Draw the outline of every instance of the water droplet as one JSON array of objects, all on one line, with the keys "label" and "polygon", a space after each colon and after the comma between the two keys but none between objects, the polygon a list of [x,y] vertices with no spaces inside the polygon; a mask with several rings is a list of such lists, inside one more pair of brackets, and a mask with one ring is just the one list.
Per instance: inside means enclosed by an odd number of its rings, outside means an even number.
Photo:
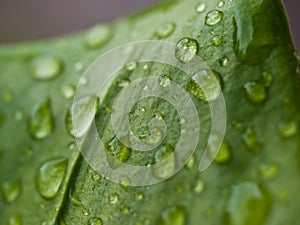
[{"label": "water droplet", "polygon": [[7,222],[7,225],[22,225],[22,218],[20,214],[15,214],[11,216],[10,216]]},{"label": "water droplet", "polygon": [[229,146],[228,146],[227,142],[224,141],[217,155],[214,160],[214,161],[218,163],[222,163],[227,162],[230,158],[231,154]]},{"label": "water droplet", "polygon": [[162,140],[163,136],[164,136],[162,131],[161,130],[157,128],[153,128],[150,133],[150,131],[148,131],[144,133],[139,136],[139,139],[144,142],[150,144],[154,144],[158,143]]},{"label": "water droplet", "polygon": [[88,220],[88,225],[102,225],[103,223],[102,219],[99,217],[93,217]]},{"label": "water droplet", "polygon": [[143,200],[144,196],[145,195],[141,192],[137,192],[136,195],[136,200],[141,201]]},{"label": "water droplet", "polygon": [[278,131],[279,135],[283,138],[288,138],[293,137],[296,133],[297,135],[298,129],[298,123],[295,121],[287,121],[289,122],[281,123],[279,124]]},{"label": "water droplet", "polygon": [[99,181],[101,178],[100,174],[98,173],[100,172],[94,171],[92,173],[92,180],[95,181]]},{"label": "water droplet", "polygon": [[12,91],[11,90],[8,90],[4,91],[3,95],[3,99],[5,103],[11,103],[14,99],[14,95]]},{"label": "water droplet", "polygon": [[72,109],[71,106],[67,113],[65,119],[65,125],[68,132],[71,136],[74,136],[73,129],[72,114]]},{"label": "water droplet", "polygon": [[122,188],[126,189],[130,186],[131,182],[129,178],[127,177],[122,177],[120,181],[120,184]]},{"label": "water droplet", "polygon": [[206,7],[205,3],[201,3],[197,5],[196,5],[195,9],[197,13],[201,13],[205,11]]},{"label": "water droplet", "polygon": [[259,173],[260,177],[266,180],[268,180],[273,179],[276,175],[277,177],[277,175],[279,171],[279,166],[275,163],[266,163],[268,164],[263,164],[259,166]]},{"label": "water droplet", "polygon": [[111,194],[113,195],[109,196],[109,200],[110,204],[116,204],[119,200],[119,195],[117,194]]},{"label": "water droplet", "polygon": [[48,98],[38,105],[34,110],[29,119],[28,126],[28,130],[31,136],[36,139],[41,139],[45,138],[51,134],[53,132],[54,128],[54,123],[52,114],[51,109],[51,102],[49,98]]},{"label": "water droplet", "polygon": [[273,81],[273,75],[272,74],[268,72],[264,72],[263,75],[264,82],[267,87],[271,86],[270,85]]},{"label": "water droplet", "polygon": [[174,149],[169,145],[164,145],[160,147],[159,148],[155,153],[154,156],[154,163],[155,163],[152,167],[152,171],[154,175],[158,178],[163,179],[167,178],[174,172],[176,164],[176,160],[174,154],[172,154]]},{"label": "water droplet", "polygon": [[134,71],[137,67],[137,62],[132,62],[128,63],[125,67],[126,70],[129,71]]},{"label": "water droplet", "polygon": [[83,70],[83,66],[84,67],[82,62],[79,61],[75,63],[74,67],[77,72],[81,72]]},{"label": "water droplet", "polygon": [[220,65],[224,67],[228,65],[229,61],[227,57],[225,56],[221,58],[220,61]]},{"label": "water droplet", "polygon": [[14,114],[14,119],[17,121],[19,121],[23,119],[23,116],[24,114],[22,110],[17,110]]},{"label": "water droplet", "polygon": [[194,167],[195,163],[195,157],[193,154],[188,161],[185,166],[187,169],[192,169]]},{"label": "water droplet", "polygon": [[68,164],[68,160],[64,158],[56,158],[48,161],[41,165],[38,170],[36,176],[36,183],[37,189],[41,196],[46,199],[53,199],[57,194],[65,175],[67,168]]},{"label": "water droplet", "polygon": [[111,27],[104,25],[96,25],[88,30],[84,35],[84,39],[83,39],[85,47],[92,49],[98,48],[102,46],[107,43],[110,39],[112,35],[112,31]]},{"label": "water droplet", "polygon": [[174,207],[170,207],[164,210],[158,218],[156,222],[156,225],[185,225],[186,221],[186,212],[184,207],[180,206],[172,206]]},{"label": "water droplet", "polygon": [[[131,153],[131,149],[129,148],[120,141],[117,136],[114,136],[111,140],[105,143],[105,145],[106,149],[113,158],[117,160],[114,161],[109,164],[113,167],[117,167],[121,163],[127,162],[130,157]],[[128,141],[128,136],[123,136],[125,137],[121,137],[121,140],[129,146],[128,144],[129,140]]]},{"label": "water droplet", "polygon": [[163,39],[161,38],[166,38],[170,36],[174,31],[176,27],[177,26],[173,23],[171,22],[167,22],[169,23],[166,23],[162,25],[157,29],[155,33],[156,37],[160,38]]},{"label": "water droplet", "polygon": [[118,81],[117,83],[118,87],[123,88],[129,86],[130,82],[131,81],[127,78],[125,78],[123,79]]},{"label": "water droplet", "polygon": [[254,104],[258,104],[262,103],[266,100],[267,96],[267,92],[266,88],[263,84],[256,82],[247,82],[244,86],[247,99],[252,103]]},{"label": "water droplet", "polygon": [[120,209],[123,214],[128,214],[130,210],[128,206],[124,205],[123,206],[122,205]]},{"label": "water droplet", "polygon": [[202,178],[198,178],[194,187],[193,190],[196,194],[199,194],[203,192],[201,191],[203,191],[205,187],[205,183],[203,179]]},{"label": "water droplet", "polygon": [[46,80],[54,78],[61,74],[62,70],[62,63],[60,59],[54,56],[48,55],[43,55],[35,58],[31,63],[30,70],[31,70],[31,74],[35,79],[42,80]]},{"label": "water droplet", "polygon": [[245,145],[247,148],[249,150],[254,153],[256,153],[261,151],[261,145],[258,141],[257,139],[257,135],[255,131],[252,127],[250,127],[243,133],[242,138],[242,140]]},{"label": "water droplet", "polygon": [[[77,137],[82,137],[89,128],[92,122],[96,112],[97,107],[98,109],[99,100],[97,97],[93,96],[89,96],[81,98],[72,105],[70,110],[69,112],[69,116],[67,113],[66,121],[66,125],[68,130],[70,134],[72,134]],[[73,109],[73,120],[75,124],[71,125],[72,122],[71,113]]]},{"label": "water droplet", "polygon": [[187,63],[191,61],[194,58],[198,51],[198,44],[196,40],[191,38],[183,38],[177,43],[175,52],[175,56],[179,61],[183,63]]},{"label": "water droplet", "polygon": [[21,182],[21,180],[17,179],[18,180],[8,181],[3,181],[0,186],[2,195],[5,202],[10,203],[14,202],[19,196],[21,192],[22,187]]},{"label": "water droplet", "polygon": [[220,6],[220,8],[224,6],[225,4],[226,3],[222,0],[223,1],[219,1],[217,4],[219,8]]},{"label": "water droplet", "polygon": [[265,224],[265,222],[268,217],[270,211],[271,205],[271,200],[267,192],[255,183],[251,182],[245,182],[233,186],[231,192],[230,196],[226,204],[224,215],[223,224],[226,225],[260,225]]},{"label": "water droplet", "polygon": [[167,77],[163,76],[165,77],[160,77],[159,80],[159,84],[164,87],[170,86],[171,85],[171,81],[169,77]]},{"label": "water droplet", "polygon": [[209,26],[213,26],[218,24],[222,21],[223,17],[223,12],[218,10],[213,10],[209,12],[208,12],[205,19],[205,24]]},{"label": "water droplet", "polygon": [[72,85],[65,85],[67,86],[63,86],[62,91],[61,89],[62,96],[66,99],[70,99],[74,97],[75,91],[75,87]]},{"label": "water droplet", "polygon": [[221,35],[217,35],[213,37],[211,41],[212,45],[216,46],[220,46],[221,45],[223,41],[223,37]]}]

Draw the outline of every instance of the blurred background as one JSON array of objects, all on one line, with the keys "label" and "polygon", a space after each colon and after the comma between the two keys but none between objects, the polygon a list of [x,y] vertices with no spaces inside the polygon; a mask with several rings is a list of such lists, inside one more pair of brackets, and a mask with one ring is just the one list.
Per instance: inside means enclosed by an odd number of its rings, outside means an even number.
[{"label": "blurred background", "polygon": [[[136,12],[160,0],[71,0],[0,0],[0,43],[10,43],[28,40],[33,40],[60,35],[80,30],[100,22],[109,22],[121,16]],[[284,0],[292,29],[294,40],[298,50],[300,50],[300,0]]]}]

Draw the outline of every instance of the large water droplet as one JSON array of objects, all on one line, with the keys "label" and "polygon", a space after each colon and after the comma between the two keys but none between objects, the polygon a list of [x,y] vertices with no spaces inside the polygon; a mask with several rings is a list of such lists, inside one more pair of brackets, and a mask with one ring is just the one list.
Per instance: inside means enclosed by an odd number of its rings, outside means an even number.
[{"label": "large water droplet", "polygon": [[22,218],[20,214],[15,214],[11,216],[10,216],[7,222],[7,225],[22,225]]},{"label": "large water droplet", "polygon": [[197,13],[201,13],[205,11],[206,7],[206,4],[205,3],[201,3],[197,5],[196,5],[195,9]]},{"label": "large water droplet", "polygon": [[156,30],[155,34],[157,37],[163,39],[161,38],[166,38],[170,36],[174,31],[176,27],[176,26],[173,22],[170,22],[166,23],[162,25]]},{"label": "large water droplet", "polygon": [[273,179],[276,175],[277,177],[278,171],[279,173],[279,168],[278,164],[274,163],[266,163],[259,166],[259,173],[260,177],[266,180],[268,180]]},{"label": "large water droplet", "polygon": [[93,217],[89,219],[88,224],[89,225],[102,225],[103,223],[101,218],[97,217]]},{"label": "large water droplet", "polygon": [[239,184],[232,187],[231,193],[226,205],[224,216],[223,225],[263,225],[268,217],[270,210],[271,204],[271,200],[267,192],[255,183],[251,182],[246,182]]},{"label": "large water droplet", "polygon": [[57,194],[65,175],[67,168],[68,164],[68,160],[64,158],[56,158],[48,161],[41,165],[38,170],[36,176],[36,185],[37,189],[41,196],[45,198],[46,199],[53,199]]},{"label": "large water droplet", "polygon": [[88,30],[85,34],[84,37],[84,43],[87,48],[93,49],[98,48],[102,46],[108,42],[112,35],[112,31],[111,27],[104,25],[96,25]]},{"label": "large water droplet", "polygon": [[174,150],[171,145],[164,145],[160,147],[159,148],[155,153],[154,156],[154,163],[155,163],[152,167],[152,171],[154,175],[158,178],[163,179],[167,178],[172,174],[175,169],[176,164],[176,160],[174,154],[172,154]]},{"label": "large water droplet", "polygon": [[2,195],[5,202],[10,203],[14,202],[17,199],[21,192],[22,187],[21,182],[21,180],[17,179],[18,180],[9,181],[5,181],[1,182],[1,187],[0,185]]},{"label": "large water droplet", "polygon": [[298,123],[295,121],[287,121],[289,122],[280,123],[278,128],[278,132],[281,137],[284,138],[288,138],[292,137],[297,134],[298,130]]},{"label": "large water droplet", "polygon": [[205,19],[205,24],[209,26],[213,26],[218,24],[222,21],[223,17],[223,12],[218,10],[213,10],[209,12],[208,12]]},{"label": "large water droplet", "polygon": [[183,38],[177,43],[175,52],[175,56],[180,62],[187,63],[191,61],[194,58],[198,51],[198,44],[196,40],[191,38]]},{"label": "large water droplet", "polygon": [[51,109],[51,102],[49,98],[47,98],[36,108],[35,108],[30,117],[28,123],[28,130],[31,136],[36,139],[42,139],[47,137],[48,136],[53,132],[54,128],[54,123],[52,114]]},{"label": "large water droplet", "polygon": [[172,206],[174,207],[170,207],[164,210],[159,217],[156,222],[156,225],[185,225],[186,221],[186,212],[184,207],[180,206]]},{"label": "large water droplet", "polygon": [[62,68],[62,63],[60,59],[54,56],[48,55],[42,55],[32,60],[30,68],[31,72],[31,75],[35,78],[41,80],[46,80],[54,78],[61,74]]},{"label": "large water droplet", "polygon": [[256,82],[247,82],[244,86],[247,99],[252,103],[257,104],[259,104],[265,101],[267,97],[267,92],[266,88],[263,84]]},{"label": "large water droplet", "polygon": [[217,155],[214,160],[215,162],[219,163],[223,163],[227,162],[230,158],[231,154],[229,146],[227,143],[227,142],[224,141]]},{"label": "large water droplet", "polygon": [[257,135],[255,131],[252,127],[249,127],[243,134],[242,136],[242,140],[245,145],[251,152],[256,153],[260,151],[261,149],[261,145],[258,141],[257,139]]}]

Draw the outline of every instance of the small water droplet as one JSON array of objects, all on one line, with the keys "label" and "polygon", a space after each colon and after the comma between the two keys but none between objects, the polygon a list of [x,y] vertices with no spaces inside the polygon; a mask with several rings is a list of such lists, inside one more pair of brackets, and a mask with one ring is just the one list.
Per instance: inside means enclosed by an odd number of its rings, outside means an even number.
[{"label": "small water droplet", "polygon": [[7,225],[22,225],[22,218],[20,214],[15,214],[11,216],[10,216],[7,222]]},{"label": "small water droplet", "polygon": [[263,75],[264,82],[267,87],[271,86],[270,85],[273,81],[273,75],[272,74],[268,72],[264,72]]},{"label": "small water droplet", "polygon": [[38,191],[43,198],[48,199],[54,199],[57,194],[63,180],[64,179],[68,164],[68,160],[64,158],[56,158],[48,161],[41,165],[38,170],[36,176],[36,186]]},{"label": "small water droplet", "polygon": [[247,82],[244,86],[247,99],[252,103],[254,104],[258,104],[262,103],[266,100],[267,96],[267,92],[266,88],[263,84],[256,82]]},{"label": "small water droplet", "polygon": [[175,52],[175,56],[179,61],[183,63],[187,63],[191,61],[194,58],[198,51],[198,44],[196,40],[191,38],[183,38],[177,43]]},{"label": "small water droplet", "polygon": [[196,5],[195,9],[197,13],[201,13],[205,11],[206,8],[206,4],[204,3],[198,3],[200,4]]},{"label": "small water droplet", "polygon": [[65,99],[70,99],[74,97],[75,91],[75,87],[72,85],[67,85],[63,86],[61,91],[62,95]]},{"label": "small water droplet", "polygon": [[293,137],[296,133],[297,135],[298,129],[298,123],[295,121],[287,121],[289,122],[280,123],[278,127],[278,131],[279,135],[283,138],[288,138]]},{"label": "small water droplet", "polygon": [[7,203],[11,203],[17,200],[17,199],[20,195],[22,187],[21,182],[22,181],[18,179],[16,180],[8,181],[4,181],[2,182],[0,187],[3,198]]},{"label": "small water droplet", "polygon": [[227,162],[230,158],[231,154],[229,146],[227,143],[227,142],[224,141],[217,155],[214,160],[215,162],[219,163],[223,163]]},{"label": "small water droplet", "polygon": [[122,188],[126,189],[130,186],[131,182],[129,178],[127,177],[122,177],[120,181],[120,184]]},{"label": "small water droplet", "polygon": [[123,79],[118,81],[117,83],[118,87],[123,88],[129,86],[130,82],[131,81],[127,78],[125,78]]},{"label": "small water droplet", "polygon": [[244,143],[248,150],[252,152],[252,153],[256,153],[261,151],[261,145],[258,141],[257,139],[257,135],[255,131],[252,127],[248,127],[244,133],[243,132],[242,139],[243,143]]},{"label": "small water droplet", "polygon": [[220,61],[220,65],[224,67],[228,65],[229,61],[227,57],[225,56],[221,58]]},{"label": "small water droplet", "polygon": [[198,194],[202,193],[205,187],[205,183],[203,179],[201,178],[202,177],[198,178],[194,187],[193,190],[196,194]]},{"label": "small water droplet", "polygon": [[171,81],[169,77],[164,77],[166,76],[162,77],[159,77],[159,84],[164,87],[166,87],[171,85]]},{"label": "small water droplet", "polygon": [[125,67],[127,71],[132,71],[136,69],[137,67],[137,62],[132,62],[128,63]]},{"label": "small water droplet", "polygon": [[162,131],[161,130],[157,128],[153,128],[150,133],[150,131],[148,131],[144,133],[139,136],[139,139],[144,142],[150,144],[154,144],[158,143],[162,140],[163,136],[164,136]]},{"label": "small water droplet", "polygon": [[130,210],[128,206],[124,205],[120,207],[121,212],[124,214],[128,214]]},{"label": "small water droplet", "polygon": [[274,163],[266,163],[259,166],[259,173],[260,177],[266,180],[268,180],[273,179],[276,175],[277,177],[278,171],[279,173],[279,168],[278,164]]},{"label": "small water droplet", "polygon": [[100,174],[98,173],[100,172],[94,171],[92,173],[92,180],[95,181],[99,181],[101,178]]},{"label": "small water droplet", "polygon": [[211,41],[212,45],[216,46],[220,46],[221,45],[223,41],[223,37],[221,35],[217,35],[213,37]]},{"label": "small water droplet", "polygon": [[83,40],[84,44],[87,48],[92,49],[98,48],[102,46],[107,43],[110,39],[112,35],[112,31],[111,27],[104,25],[96,25],[88,30],[84,35]]},{"label": "small water droplet", "polygon": [[188,161],[185,166],[187,169],[192,169],[194,167],[195,163],[195,157],[193,154]]},{"label": "small water droplet", "polygon": [[62,63],[60,59],[55,56],[47,55],[43,55],[41,56],[35,57],[31,63],[30,68],[32,77],[39,80],[48,80],[56,77],[61,74],[62,70]]},{"label": "small water droplet", "polygon": [[119,195],[115,193],[116,194],[111,194],[113,195],[109,196],[109,200],[110,204],[116,204],[119,200]]},{"label": "small water droplet", "polygon": [[147,71],[149,69],[149,65],[148,64],[144,64],[143,66],[143,70]]},{"label": "small water droplet", "polygon": [[185,225],[186,221],[186,212],[184,207],[182,206],[173,206],[164,210],[158,218],[156,222],[156,225]]},{"label": "small water droplet", "polygon": [[14,114],[14,119],[17,121],[19,121],[23,119],[23,116],[24,114],[22,110],[17,110]]},{"label": "small water droplet", "polygon": [[209,26],[213,26],[218,24],[222,21],[223,17],[223,12],[218,10],[213,10],[209,12],[208,12],[205,19],[205,24]]},{"label": "small water droplet", "polygon": [[102,225],[103,223],[101,218],[99,217],[93,217],[89,219],[88,224],[89,225]]},{"label": "small water droplet", "polygon": [[166,144],[160,147],[159,148],[155,153],[154,156],[154,163],[155,163],[152,167],[152,171],[154,175],[158,178],[163,179],[167,178],[174,172],[176,164],[176,160],[174,154],[172,154],[174,149],[173,150],[172,146]]},{"label": "small water droplet", "polygon": [[51,110],[51,102],[49,98],[47,98],[36,107],[33,111],[29,119],[28,124],[28,130],[31,136],[36,139],[42,139],[47,137],[53,132],[54,128],[54,122]]},{"label": "small water droplet", "polygon": [[223,1],[219,1],[217,4],[217,6],[221,8],[222,7],[225,5],[225,1],[221,0]]},{"label": "small water droplet", "polygon": [[82,62],[79,61],[75,63],[74,66],[74,67],[77,72],[81,72],[83,70],[83,66],[84,67]]},{"label": "small water droplet", "polygon": [[143,200],[144,196],[145,195],[141,192],[137,192],[136,195],[136,200],[141,201]]},{"label": "small water droplet", "polygon": [[11,103],[14,99],[14,95],[12,91],[10,90],[5,90],[3,93],[3,99],[5,103]]},{"label": "small water droplet", "polygon": [[85,86],[88,82],[88,78],[86,77],[81,77],[78,83],[79,86]]},{"label": "small water droplet", "polygon": [[176,27],[176,26],[173,22],[169,22],[167,23],[166,23],[162,25],[157,29],[155,33],[156,37],[160,38],[163,39],[161,38],[166,38],[170,36],[174,31]]},{"label": "small water droplet", "polygon": [[230,196],[226,204],[223,220],[223,225],[256,225],[265,224],[265,222],[268,217],[270,211],[271,205],[271,200],[269,194],[263,189],[255,183],[251,182],[245,182],[239,184],[232,187]]}]

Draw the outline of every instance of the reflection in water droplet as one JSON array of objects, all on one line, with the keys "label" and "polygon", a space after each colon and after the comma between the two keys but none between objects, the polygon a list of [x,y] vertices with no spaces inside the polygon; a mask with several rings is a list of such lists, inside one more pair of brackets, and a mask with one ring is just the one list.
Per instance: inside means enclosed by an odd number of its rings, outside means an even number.
[{"label": "reflection in water droplet", "polygon": [[223,223],[225,225],[263,225],[268,217],[270,211],[271,205],[271,200],[269,194],[259,186],[255,183],[251,182],[245,182],[233,186],[231,192],[230,196],[227,202],[224,214]]},{"label": "reflection in water droplet", "polygon": [[250,151],[253,153],[256,153],[261,151],[261,145],[258,141],[257,139],[257,135],[255,131],[252,127],[250,127],[243,133],[242,138],[242,140],[245,145],[248,149]]},{"label": "reflection in water droplet", "polygon": [[79,61],[75,63],[74,66],[74,67],[77,72],[81,72],[83,70],[83,66],[84,67],[82,62]]},{"label": "reflection in water droplet", "polygon": [[202,3],[198,4],[195,8],[195,9],[197,13],[201,13],[205,11],[206,7],[205,3]]},{"label": "reflection in water droplet", "polygon": [[186,212],[184,207],[180,206],[172,206],[174,207],[170,207],[164,210],[158,218],[156,222],[156,225],[185,225],[186,221]]},{"label": "reflection in water droplet", "polygon": [[212,45],[216,46],[220,46],[221,45],[223,41],[223,37],[221,35],[217,35],[213,37],[211,41]]},{"label": "reflection in water droplet", "polygon": [[287,121],[289,122],[281,123],[279,124],[278,131],[279,135],[283,138],[288,138],[292,137],[297,134],[298,130],[298,123],[295,121]]},{"label": "reflection in water droplet", "polygon": [[67,168],[68,164],[68,160],[64,158],[56,158],[48,161],[41,165],[38,170],[36,176],[36,186],[38,191],[43,198],[48,199],[53,199],[57,194],[65,175]]},{"label": "reflection in water droplet", "polygon": [[31,136],[36,139],[41,139],[45,138],[51,134],[53,132],[54,128],[54,122],[51,110],[51,102],[49,98],[48,98],[42,102],[37,108],[35,108],[29,119],[28,124],[28,130]]},{"label": "reflection in water droplet", "polygon": [[194,58],[198,51],[198,44],[196,40],[195,39],[187,38],[183,38],[177,43],[175,52],[175,56],[179,61],[183,63],[187,63],[191,61]]},{"label": "reflection in water droplet", "polygon": [[75,87],[72,85],[65,85],[67,86],[63,86],[62,91],[61,89],[62,96],[66,99],[70,99],[74,97],[75,91]]},{"label": "reflection in water droplet", "polygon": [[259,166],[259,173],[260,177],[266,180],[268,180],[273,179],[276,175],[277,177],[277,175],[279,171],[279,166],[275,163],[266,163],[268,164],[263,164]]},{"label": "reflection in water droplet", "polygon": [[174,31],[176,27],[176,26],[173,22],[169,22],[167,23],[166,23],[162,25],[157,29],[155,33],[156,37],[160,38],[163,39],[161,38],[166,38],[170,36]]},{"label": "reflection in water droplet", "polygon": [[22,218],[20,214],[15,214],[11,216],[10,216],[7,222],[7,225],[22,225]]},{"label": "reflection in water droplet", "polygon": [[266,100],[267,96],[267,92],[266,88],[263,84],[256,82],[247,82],[244,86],[246,94],[246,96],[249,101],[254,104],[258,104],[262,103]]},{"label": "reflection in water droplet", "polygon": [[32,77],[33,77],[39,80],[46,80],[54,78],[61,74],[62,68],[62,63],[60,59],[54,56],[48,55],[42,55],[44,56],[39,56],[32,60],[30,67]]},{"label": "reflection in water droplet", "polygon": [[83,39],[84,45],[88,48],[93,49],[98,48],[102,46],[108,42],[112,35],[112,31],[111,27],[104,25],[96,25],[88,30],[84,35]]},{"label": "reflection in water droplet", "polygon": [[160,179],[164,179],[169,177],[174,171],[175,170],[176,162],[175,156],[176,155],[172,154],[174,150],[171,145],[166,145],[159,147],[159,149],[155,152],[154,157],[154,165],[152,165],[152,171],[155,176]]},{"label": "reflection in water droplet", "polygon": [[205,24],[209,26],[213,26],[218,24],[222,21],[223,17],[223,12],[218,10],[213,10],[209,12],[208,12],[205,19]]},{"label": "reflection in water droplet", "polygon": [[88,224],[89,225],[102,225],[103,223],[101,218],[97,217],[93,217],[89,219]]},{"label": "reflection in water droplet", "polygon": [[0,185],[2,196],[6,203],[11,203],[15,201],[19,196],[21,192],[22,187],[21,182],[21,180],[17,179],[18,180],[6,181],[1,182],[1,187]]}]

